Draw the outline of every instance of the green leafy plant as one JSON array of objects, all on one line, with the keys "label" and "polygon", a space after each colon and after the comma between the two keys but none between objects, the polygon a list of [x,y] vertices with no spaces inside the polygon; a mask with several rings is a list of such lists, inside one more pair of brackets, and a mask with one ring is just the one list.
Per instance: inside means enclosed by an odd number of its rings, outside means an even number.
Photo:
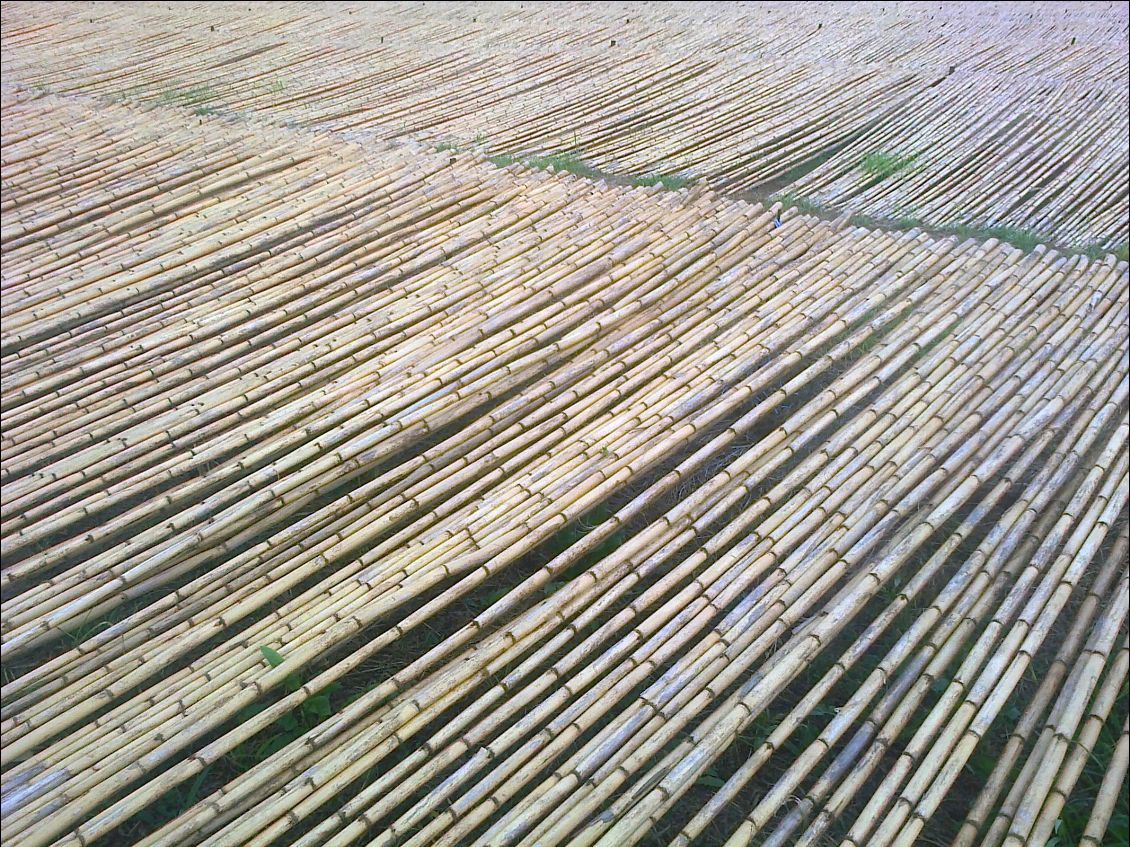
[{"label": "green leafy plant", "polygon": [[550,596],[562,588],[567,583],[560,581],[551,581],[543,585],[541,589],[542,594],[546,596]]},{"label": "green leafy plant", "polygon": [[[257,735],[240,745],[229,753],[229,758],[240,770],[244,770],[264,760],[293,742],[333,713],[331,698],[339,686],[334,683],[301,703],[298,707],[283,715]],[[261,645],[260,652],[270,667],[279,667],[285,660],[282,654],[269,646]],[[269,703],[254,703],[238,712],[239,721],[246,721],[268,708]],[[296,672],[286,676],[285,684],[288,691],[292,693],[302,688],[303,680]]]},{"label": "green leafy plant", "polygon": [[696,784],[700,786],[715,789],[720,788],[725,785],[725,780],[719,775],[714,767],[708,767],[704,773],[697,779]]}]

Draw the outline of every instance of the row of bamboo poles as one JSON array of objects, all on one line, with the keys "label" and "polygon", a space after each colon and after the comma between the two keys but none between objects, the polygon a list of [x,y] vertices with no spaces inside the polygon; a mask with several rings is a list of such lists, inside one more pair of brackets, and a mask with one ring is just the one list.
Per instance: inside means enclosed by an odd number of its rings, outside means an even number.
[{"label": "row of bamboo poles", "polygon": [[[955,844],[1044,843],[1107,733],[1122,732],[1089,805],[1088,834],[1101,841],[1126,773],[1129,273],[1126,262],[852,227],[695,191],[665,192],[486,166],[471,156],[371,149],[312,132],[210,122],[185,126],[182,115],[4,89],[4,177],[0,626],[4,836],[24,845],[89,845],[101,838],[147,845],[547,844],[758,843],[912,844],[952,819]],[[357,699],[320,710],[317,724],[233,773],[222,766],[341,685],[357,687]],[[433,626],[442,636],[397,667],[381,658]],[[972,793],[964,769],[987,750],[997,764]],[[193,798],[174,814],[158,814],[170,792]]]},{"label": "row of bamboo poles", "polygon": [[[1039,77],[1013,83],[1004,97],[991,86],[982,87],[978,71],[953,75],[954,87],[937,87],[910,102],[882,126],[847,145],[818,168],[793,183],[788,190],[830,206],[863,208],[872,216],[895,219],[910,217],[950,227],[977,222],[1020,226],[1042,233],[1054,233],[1061,243],[1082,246],[1102,232],[1104,243],[1111,246],[1130,240],[1127,187],[1130,183],[1130,162],[1126,148],[1109,145],[1103,139],[1130,135],[1130,108],[1125,85],[1119,91],[1094,85],[1091,73],[1076,73],[1052,87]],[[893,177],[881,179],[859,167],[860,161],[885,151],[895,151],[906,163]]]},{"label": "row of bamboo poles", "polygon": [[1114,247],[1127,242],[1127,14],[1122,4],[885,4],[866,8],[834,3],[679,6],[498,4],[443,9],[417,4],[273,4],[250,15],[237,4],[151,4],[94,8],[75,3],[3,6],[4,75],[32,87],[182,108],[206,114],[328,129],[358,137],[449,145],[514,156],[566,152],[604,170],[629,176],[682,175],[730,192],[776,191],[890,220],[914,218],[929,226],[1021,227],[1059,245]]}]

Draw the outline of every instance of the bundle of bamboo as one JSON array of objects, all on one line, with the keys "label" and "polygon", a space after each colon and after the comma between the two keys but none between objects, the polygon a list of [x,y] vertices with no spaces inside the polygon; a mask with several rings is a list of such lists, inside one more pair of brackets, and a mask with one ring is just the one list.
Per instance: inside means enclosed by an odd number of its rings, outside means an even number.
[{"label": "bundle of bamboo", "polygon": [[1121,4],[777,4],[680,6],[507,4],[436,9],[425,4],[270,5],[251,16],[238,4],[141,4],[89,10],[77,4],[3,6],[4,78],[40,88],[180,107],[202,114],[314,127],[383,140],[409,140],[616,173],[625,178],[699,180],[727,192],[786,192],[801,201],[939,227],[1022,228],[1026,236],[1077,248],[1126,244],[1128,195],[1126,6]]},{"label": "bundle of bamboo", "polygon": [[[672,193],[486,165],[473,156],[361,147],[332,134],[216,122],[187,127],[177,113],[5,90],[3,273],[0,632],[5,834],[23,844],[442,844],[815,843],[833,833],[855,844],[910,844],[926,833],[1008,845],[1045,838],[1097,760],[1102,784],[1084,797],[1087,838],[1101,839],[1126,772],[1128,437],[1130,270],[1124,261],[852,227],[695,190]],[[993,765],[970,793],[965,769],[989,750]]]}]

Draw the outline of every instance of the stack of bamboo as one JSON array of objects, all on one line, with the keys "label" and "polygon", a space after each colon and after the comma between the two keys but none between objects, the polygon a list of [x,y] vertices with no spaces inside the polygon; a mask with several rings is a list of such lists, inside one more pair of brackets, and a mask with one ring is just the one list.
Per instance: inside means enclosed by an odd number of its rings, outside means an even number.
[{"label": "stack of bamboo", "polygon": [[[147,845],[794,843],[907,844],[942,833],[963,843],[1041,843],[1069,803],[1087,808],[1087,833],[1101,839],[1126,772],[1129,270],[1125,262],[841,226],[696,190],[664,192],[487,165],[471,156],[361,147],[329,134],[208,121],[186,126],[181,114],[3,91],[2,579],[4,835],[28,846],[123,841]],[[970,792],[966,768],[988,753],[995,764]],[[1102,786],[1086,794],[1079,776],[1097,760]],[[395,651],[427,631],[435,636],[399,660]]]},{"label": "stack of bamboo", "polygon": [[[910,217],[949,227],[981,222],[989,226],[1016,225],[1054,235],[1059,242],[1075,246],[1087,245],[1099,232],[1107,245],[1124,244],[1130,239],[1130,215],[1127,210],[1128,161],[1126,148],[1106,142],[1130,134],[1130,106],[1125,85],[1120,90],[1095,85],[1093,71],[1071,67],[1052,87],[1041,77],[1016,76],[1005,88],[995,76],[974,72],[954,75],[952,86],[939,87],[915,99],[878,129],[853,141],[812,172],[794,182],[788,189],[829,206],[867,209],[869,215],[894,219]],[[899,159],[896,172],[884,178],[859,165],[880,156],[890,150]]]},{"label": "stack of bamboo", "polygon": [[501,3],[436,9],[435,4],[269,5],[250,15],[242,4],[138,4],[90,9],[83,4],[11,4],[3,8],[4,75],[28,86],[164,105],[243,120],[248,118],[514,156],[567,153],[597,168],[629,177],[681,175],[730,192],[780,192],[878,217],[917,219],[927,226],[1021,227],[1064,246],[1112,248],[1127,242],[1127,17],[1125,4],[784,4],[664,6]]}]

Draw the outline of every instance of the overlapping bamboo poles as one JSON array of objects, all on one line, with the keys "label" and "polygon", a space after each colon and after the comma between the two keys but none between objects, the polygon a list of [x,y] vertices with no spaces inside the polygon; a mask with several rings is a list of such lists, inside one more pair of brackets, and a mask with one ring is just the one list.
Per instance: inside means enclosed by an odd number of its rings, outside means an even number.
[{"label": "overlapping bamboo poles", "polygon": [[[271,844],[635,843],[650,837],[748,728],[800,685],[800,696],[675,838],[682,845],[736,804],[747,819],[729,823],[731,843],[813,841],[834,825],[858,838],[912,838],[954,794],[952,782],[1008,702],[1024,710],[1002,761],[1024,762],[1024,795],[1009,795],[997,774],[970,803],[966,837],[1029,838],[1044,832],[1072,790],[1125,678],[1128,268],[1124,262],[853,228],[696,192],[657,192],[485,166],[469,157],[379,150],[259,125],[183,127],[181,115],[5,91],[4,181],[3,334],[3,653],[20,674],[3,684],[5,833],[25,844],[90,844],[185,785],[334,682],[364,680],[368,691],[138,842],[146,844]],[[452,635],[395,672],[366,675],[367,662],[448,614]],[[784,744],[873,653],[881,660],[801,753]],[[605,505],[608,515],[544,565],[537,559],[562,529]],[[1126,758],[1115,752],[1087,831],[1100,838]],[[510,573],[526,576],[477,612],[459,612],[461,600],[507,584]],[[1050,674],[1030,696],[1016,680],[1048,651]],[[775,775],[751,801],[742,791],[770,765]],[[93,621],[104,625],[68,648],[66,639]],[[87,144],[50,144],[72,132]]]},{"label": "overlapping bamboo poles", "polygon": [[[1063,244],[1084,245],[1102,231],[1108,245],[1125,243],[1130,235],[1125,187],[1130,177],[1125,152],[1102,144],[1100,125],[1130,133],[1126,104],[1119,102],[1117,92],[1096,90],[1085,77],[1051,87],[1038,78],[1013,81],[1009,97],[979,96],[971,109],[966,99],[980,82],[977,71],[962,76],[963,88],[934,88],[912,102],[878,131],[853,141],[812,172],[796,181],[789,189],[820,203],[865,209],[873,216],[890,218],[913,217],[944,226],[968,225],[1015,226],[1055,235]],[[858,165],[869,155],[883,153],[903,157],[897,173],[882,179]],[[1089,168],[1073,167],[1082,156],[1092,158]],[[1016,102],[1026,103],[1018,114]]]},{"label": "overlapping bamboo poles", "polygon": [[[778,190],[878,217],[914,218],[933,226],[1017,227],[1074,247],[1126,243],[1128,205],[1126,10],[1117,4],[936,4],[849,6],[832,3],[679,6],[498,4],[442,9],[411,4],[273,5],[250,17],[239,4],[142,4],[91,12],[77,4],[36,5],[4,4],[4,76],[29,86],[324,128],[363,138],[413,140],[512,155],[568,152],[597,167],[629,176],[686,175],[730,191]],[[878,171],[865,165],[869,154],[888,158]],[[122,40],[120,32],[142,32],[147,38]]]}]

